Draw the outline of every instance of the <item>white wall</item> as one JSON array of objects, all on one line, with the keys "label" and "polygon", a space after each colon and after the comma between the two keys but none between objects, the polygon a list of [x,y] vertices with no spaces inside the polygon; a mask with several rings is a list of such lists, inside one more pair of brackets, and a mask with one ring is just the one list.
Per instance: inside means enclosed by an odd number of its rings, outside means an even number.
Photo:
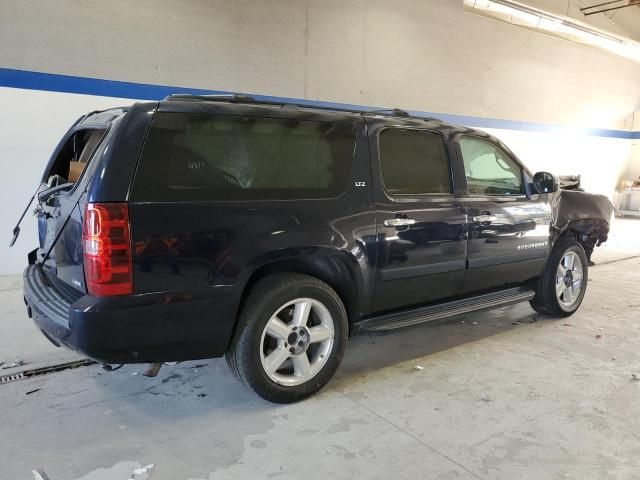
[{"label": "white wall", "polygon": [[612,198],[621,173],[626,170],[631,152],[631,140],[591,136],[569,131],[545,132],[537,132],[497,129],[482,129],[504,141],[523,162],[533,171],[548,171],[558,175],[572,175],[581,174],[581,184],[587,191],[606,195]]},{"label": "white wall", "polygon": [[462,0],[188,0],[86,1],[0,0],[0,67],[157,84],[165,84],[318,99],[359,104],[394,106],[419,110],[590,127],[629,128],[629,116],[640,99],[640,64],[590,48],[464,12]]},{"label": "white wall", "polygon": [[[621,171],[630,168],[631,141],[582,134],[579,128],[632,129],[632,112],[640,107],[640,64],[596,50],[464,12],[461,0],[264,0],[187,0],[87,1],[0,0],[0,67],[134,82],[236,91],[368,105],[389,106],[440,113],[550,124],[572,128],[571,132],[536,132],[514,128],[495,130],[533,170],[546,169],[559,173],[582,173],[586,187],[605,193],[613,188]],[[100,97],[0,87],[0,159],[6,166],[0,220],[8,241],[13,224],[36,185],[49,154],[65,130],[83,112],[134,101]],[[27,251],[37,244],[32,217],[15,248],[10,251],[0,241],[0,273],[21,271]]]},{"label": "white wall", "polygon": [[632,144],[631,149],[630,158],[626,168],[621,176],[622,179],[633,180],[640,180],[640,140],[635,140]]},{"label": "white wall", "polygon": [[[640,180],[640,137],[631,141],[631,150],[629,160],[625,169],[621,177],[623,179],[632,180]],[[640,132],[640,111],[635,111],[633,117],[632,129],[636,132]]]}]

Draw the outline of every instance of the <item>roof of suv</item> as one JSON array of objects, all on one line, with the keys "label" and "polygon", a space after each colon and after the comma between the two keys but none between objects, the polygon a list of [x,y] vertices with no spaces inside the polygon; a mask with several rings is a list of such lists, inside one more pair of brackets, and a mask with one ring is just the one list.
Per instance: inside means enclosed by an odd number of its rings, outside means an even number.
[{"label": "roof of suv", "polygon": [[418,115],[399,109],[357,108],[351,105],[328,105],[322,102],[289,99],[279,100],[269,97],[259,97],[238,93],[230,93],[228,94],[202,95],[182,94],[173,94],[166,97],[158,106],[160,111],[181,111],[185,105],[192,104],[195,110],[203,111],[219,107],[225,110],[234,104],[245,108],[268,109],[278,109],[287,108],[300,112],[304,111],[315,114],[319,117],[340,115],[346,117],[358,117],[367,116],[384,117],[416,127],[425,123],[430,127],[441,130],[447,129],[457,133],[465,133],[488,139],[499,145],[511,155],[516,158],[515,154],[500,140],[487,132],[469,127],[447,123],[437,118],[422,115]]},{"label": "roof of suv", "polygon": [[304,101],[280,101],[276,100],[259,98],[244,94],[234,93],[228,94],[204,95],[178,94],[168,95],[163,101],[166,102],[187,101],[200,102],[215,102],[230,103],[250,105],[260,105],[282,107],[294,107],[309,110],[329,111],[336,113],[363,115],[376,115],[403,118],[409,118],[444,123],[439,119],[431,117],[412,115],[407,111],[396,108],[384,109],[372,108],[368,109],[358,108],[354,108],[350,105],[338,106],[328,106],[317,102],[309,101],[308,103]]}]

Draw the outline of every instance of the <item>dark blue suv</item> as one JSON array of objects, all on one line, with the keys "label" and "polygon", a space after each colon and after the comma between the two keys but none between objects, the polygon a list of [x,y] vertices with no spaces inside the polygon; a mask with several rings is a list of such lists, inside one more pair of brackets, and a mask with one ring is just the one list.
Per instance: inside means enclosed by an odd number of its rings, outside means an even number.
[{"label": "dark blue suv", "polygon": [[399,111],[355,111],[258,101],[243,95],[207,97],[174,94],[163,101],[87,114],[75,123],[53,153],[36,194],[40,245],[30,255],[24,278],[24,295],[29,315],[53,344],[66,346],[104,363],[156,363],[225,356],[236,377],[263,397],[274,402],[292,402],[311,395],[327,383],[341,361],[348,336],[360,332],[385,330],[528,300],[537,311],[556,316],[570,315],[579,307],[587,287],[588,259],[595,246],[607,239],[612,204],[604,197],[558,189],[554,176],[543,172],[533,175],[504,144],[486,133]]}]

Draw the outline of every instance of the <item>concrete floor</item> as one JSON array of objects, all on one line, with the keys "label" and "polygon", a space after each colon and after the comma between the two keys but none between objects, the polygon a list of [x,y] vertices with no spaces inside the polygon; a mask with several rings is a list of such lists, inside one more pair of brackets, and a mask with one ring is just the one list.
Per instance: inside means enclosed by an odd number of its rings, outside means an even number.
[{"label": "concrete floor", "polygon": [[[273,478],[392,479],[636,479],[640,477],[640,380],[638,349],[640,334],[640,220],[618,220],[611,243],[593,256],[598,265],[590,270],[589,290],[580,311],[569,319],[552,319],[536,316],[527,304],[458,318],[439,325],[423,325],[385,335],[353,337],[345,358],[334,380],[319,395],[296,405],[278,406],[264,402],[235,382],[222,359],[184,363],[165,369],[153,380],[137,375],[144,367],[128,366],[108,374],[95,365],[0,385],[1,480],[33,479],[32,469],[43,469],[50,480],[192,480]],[[47,343],[26,318],[20,295],[19,277],[0,277],[1,360],[23,359],[32,367],[79,358]],[[153,463],[147,473],[133,471]],[[17,370],[0,370],[0,376]]]}]

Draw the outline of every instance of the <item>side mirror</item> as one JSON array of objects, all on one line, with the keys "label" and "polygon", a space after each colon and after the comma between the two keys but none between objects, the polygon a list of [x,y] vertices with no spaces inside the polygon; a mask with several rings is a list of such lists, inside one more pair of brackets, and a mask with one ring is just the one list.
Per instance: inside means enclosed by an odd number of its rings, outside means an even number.
[{"label": "side mirror", "polygon": [[559,180],[555,176],[550,173],[546,172],[539,172],[534,175],[533,179],[533,183],[534,187],[538,193],[551,193],[556,192],[559,188]]}]

